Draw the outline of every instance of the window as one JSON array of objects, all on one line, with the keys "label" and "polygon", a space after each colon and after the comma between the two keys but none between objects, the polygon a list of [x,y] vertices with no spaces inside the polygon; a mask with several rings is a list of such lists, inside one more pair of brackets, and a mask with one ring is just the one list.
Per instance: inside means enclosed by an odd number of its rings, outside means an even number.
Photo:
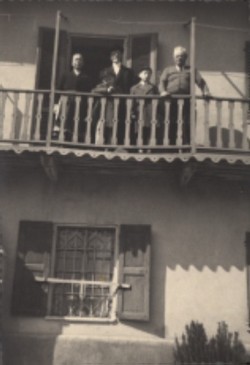
[{"label": "window", "polygon": [[117,318],[131,320],[149,320],[149,278],[150,256],[150,225],[92,226],[66,225],[43,222],[20,221],[19,234],[15,273],[13,286],[12,311],[13,315],[30,316],[45,316],[72,320],[97,321],[113,321]]},{"label": "window", "polygon": [[[114,275],[115,257],[115,240],[116,232],[114,228],[67,227],[63,226],[57,228],[53,275],[55,279],[50,279],[53,284],[51,296],[51,314],[55,316],[83,317],[98,318],[112,318],[112,288]],[[82,284],[78,284],[80,279],[85,281]]]},{"label": "window", "polygon": [[[250,97],[250,41],[248,41],[246,42],[245,53],[245,58],[246,76],[246,95],[249,99]],[[248,116],[250,119],[250,105],[249,103],[248,112]]]},{"label": "window", "polygon": [[250,232],[247,232],[246,235],[245,239],[246,249],[246,263],[247,281],[247,287],[248,311],[248,326],[250,326]]}]

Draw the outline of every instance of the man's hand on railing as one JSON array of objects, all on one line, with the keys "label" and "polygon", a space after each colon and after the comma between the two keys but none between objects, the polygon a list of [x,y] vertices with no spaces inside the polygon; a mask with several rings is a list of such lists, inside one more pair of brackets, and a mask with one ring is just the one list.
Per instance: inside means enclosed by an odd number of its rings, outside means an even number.
[{"label": "man's hand on railing", "polygon": [[59,104],[60,103],[56,104],[55,104],[53,108],[53,112],[54,112],[56,119],[58,117],[59,113],[59,107],[60,109]]},{"label": "man's hand on railing", "polygon": [[170,93],[166,91],[164,91],[160,93],[160,97],[161,96],[163,97],[170,96]]},{"label": "man's hand on railing", "polygon": [[209,90],[205,90],[202,94],[203,98],[206,99],[210,98],[211,96],[211,94]]},{"label": "man's hand on railing", "polygon": [[114,89],[114,87],[113,86],[109,86],[107,89],[108,94],[109,93],[112,93]]}]

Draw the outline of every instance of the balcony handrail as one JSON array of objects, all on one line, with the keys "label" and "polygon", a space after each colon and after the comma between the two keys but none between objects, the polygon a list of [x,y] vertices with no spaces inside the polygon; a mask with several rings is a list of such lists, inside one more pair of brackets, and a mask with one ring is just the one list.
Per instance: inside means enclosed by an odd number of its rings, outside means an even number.
[{"label": "balcony handrail", "polygon": [[237,102],[250,103],[250,98],[245,98],[247,97],[242,98],[232,97],[223,97],[210,95],[205,97],[201,95],[196,95],[196,99],[200,100],[202,99],[211,100],[220,101]]},{"label": "balcony handrail", "polygon": [[24,89],[8,88],[0,88],[0,92],[5,92],[22,93],[29,93],[33,94],[44,93],[50,93],[51,91],[52,90],[42,89]]},{"label": "balcony handrail", "polygon": [[[127,99],[129,98],[132,99],[183,99],[187,99],[191,97],[191,95],[185,95],[179,94],[164,96],[164,97],[160,95],[135,95],[127,94],[107,93],[79,92],[73,91],[55,90],[55,94],[59,94],[65,96],[78,96],[107,97],[111,97]],[[5,88],[0,88],[0,92],[26,93],[32,93],[37,94],[42,93],[46,93],[50,94],[51,90],[45,89],[32,89],[34,90],[29,89],[25,89]]]},{"label": "balcony handrail", "polygon": [[[147,95],[139,96],[141,95],[121,94],[107,94],[88,92],[79,92],[71,91],[55,90],[55,93],[58,94],[68,96],[77,96],[108,97],[121,98],[128,99],[126,98],[135,99],[157,99],[162,100],[162,99],[166,100],[177,99],[187,99],[191,97],[190,93],[189,95],[180,94],[174,94],[165,96],[157,95]],[[236,97],[218,96],[210,95],[205,97],[202,95],[196,95],[196,100],[204,100],[227,101],[237,102],[250,103],[250,98],[245,97],[239,98],[241,97]],[[0,92],[26,93],[34,94],[45,93],[49,94],[52,91],[48,89],[27,89],[5,88],[0,88]]]}]

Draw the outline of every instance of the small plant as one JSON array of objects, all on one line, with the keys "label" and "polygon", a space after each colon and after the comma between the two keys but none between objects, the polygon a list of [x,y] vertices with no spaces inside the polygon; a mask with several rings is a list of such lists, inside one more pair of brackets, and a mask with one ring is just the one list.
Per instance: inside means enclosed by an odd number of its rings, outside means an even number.
[{"label": "small plant", "polygon": [[219,322],[216,335],[208,339],[204,326],[198,322],[192,321],[190,324],[185,326],[185,332],[181,337],[180,341],[177,337],[175,341],[174,358],[177,363],[182,364],[192,363],[205,364],[207,363],[212,364],[218,363],[237,364],[237,365],[245,361],[246,352],[243,344],[240,340],[237,332],[233,333],[229,332],[227,324],[224,322]]}]

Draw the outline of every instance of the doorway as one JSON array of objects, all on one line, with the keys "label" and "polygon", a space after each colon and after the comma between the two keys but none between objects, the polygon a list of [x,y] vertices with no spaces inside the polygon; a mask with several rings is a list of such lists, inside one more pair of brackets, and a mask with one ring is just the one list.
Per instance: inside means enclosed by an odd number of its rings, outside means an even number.
[{"label": "doorway", "polygon": [[[100,81],[100,72],[111,64],[110,59],[110,51],[115,47],[120,47],[124,49],[123,60],[124,65],[132,68],[136,74],[142,66],[150,66],[152,69],[152,82],[156,82],[157,64],[158,34],[153,33],[117,36],[113,35],[102,35],[70,34],[64,30],[60,30],[58,56],[56,78],[56,88],[64,72],[70,69],[72,54],[77,53],[83,53],[85,62],[85,71],[88,75],[91,82],[91,88],[94,88]],[[50,90],[55,30],[51,28],[40,27],[38,34],[36,82],[36,89],[45,90]],[[49,94],[46,93],[43,101],[40,134],[42,140],[46,138],[47,132],[49,105]],[[34,133],[35,127],[34,122],[32,128],[32,133]],[[35,115],[35,108],[32,114]]]},{"label": "doorway", "polygon": [[91,83],[91,88],[97,85],[100,81],[100,72],[104,69],[110,66],[110,54],[111,50],[115,47],[124,48],[124,38],[117,38],[95,37],[77,36],[71,35],[71,55],[75,53],[80,53],[84,56],[85,70],[90,79]]}]

